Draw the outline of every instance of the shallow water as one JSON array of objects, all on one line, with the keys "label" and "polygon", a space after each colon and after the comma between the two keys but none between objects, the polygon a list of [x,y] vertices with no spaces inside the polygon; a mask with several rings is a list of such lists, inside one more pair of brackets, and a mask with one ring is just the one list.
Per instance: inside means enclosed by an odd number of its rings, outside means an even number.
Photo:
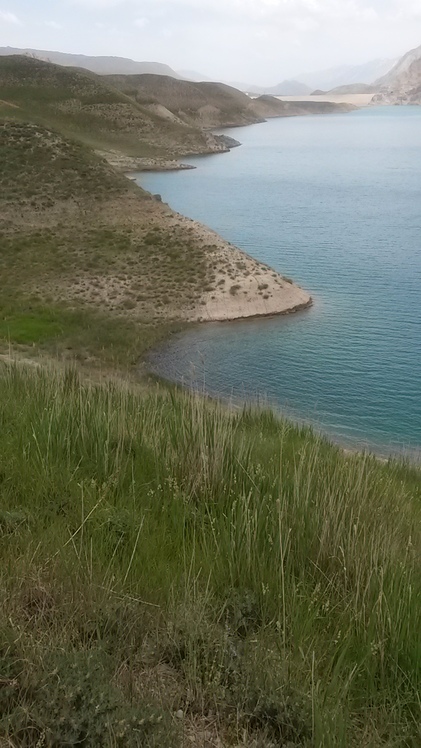
[{"label": "shallow water", "polygon": [[151,356],[152,367],[172,379],[205,387],[210,394],[266,396],[288,414],[314,423],[330,434],[354,447],[366,444],[384,451],[421,448],[421,107],[369,108],[345,115],[277,119],[260,125],[228,131],[244,144],[230,153],[187,160],[199,167],[193,171],[139,175],[138,180],[145,188],[158,193],[175,209],[212,227],[228,240],[298,282],[314,296],[314,308],[295,315],[245,322],[199,325]]}]

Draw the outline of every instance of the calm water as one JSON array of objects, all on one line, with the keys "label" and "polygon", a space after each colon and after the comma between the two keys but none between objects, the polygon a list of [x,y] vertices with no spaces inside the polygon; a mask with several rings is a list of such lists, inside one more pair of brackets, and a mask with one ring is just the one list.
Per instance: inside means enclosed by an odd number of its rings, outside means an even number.
[{"label": "calm water", "polygon": [[173,341],[151,358],[154,367],[171,379],[204,385],[211,394],[266,396],[288,414],[318,424],[325,431],[352,445],[366,444],[386,450],[421,449],[421,107],[368,109],[345,115],[280,119],[230,132],[244,144],[230,153],[188,160],[199,168],[194,171],[139,176],[140,184],[159,194],[175,209],[212,227],[227,239],[293,279],[313,294],[315,307],[300,314],[257,321],[202,325]]}]

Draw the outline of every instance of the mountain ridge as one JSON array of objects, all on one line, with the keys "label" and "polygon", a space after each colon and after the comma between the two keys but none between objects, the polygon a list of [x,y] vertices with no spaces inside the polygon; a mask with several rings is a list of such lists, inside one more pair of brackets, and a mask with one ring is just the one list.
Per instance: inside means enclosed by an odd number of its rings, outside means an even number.
[{"label": "mountain ridge", "polygon": [[78,67],[95,73],[99,75],[116,74],[138,74],[151,73],[159,75],[169,75],[177,79],[181,79],[183,77],[169,66],[163,63],[146,61],[139,62],[131,59],[117,56],[98,56],[68,53],[56,51],[40,50],[28,48],[22,49],[11,47],[0,47],[0,56],[22,55],[67,67]]}]

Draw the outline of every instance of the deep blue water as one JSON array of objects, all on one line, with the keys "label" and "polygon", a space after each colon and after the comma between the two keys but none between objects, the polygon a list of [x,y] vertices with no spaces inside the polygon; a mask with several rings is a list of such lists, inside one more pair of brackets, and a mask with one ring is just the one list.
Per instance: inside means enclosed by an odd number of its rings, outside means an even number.
[{"label": "deep blue water", "polygon": [[159,194],[176,210],[209,225],[228,240],[298,282],[314,296],[314,308],[296,315],[244,322],[203,324],[175,339],[152,358],[152,364],[169,378],[201,384],[212,394],[257,396],[264,395],[289,415],[316,423],[326,432],[351,445],[365,444],[384,450],[421,449],[421,107],[371,108],[344,115],[287,118],[228,132],[244,144],[230,153],[187,160],[198,167],[193,171],[138,175],[141,185]]}]

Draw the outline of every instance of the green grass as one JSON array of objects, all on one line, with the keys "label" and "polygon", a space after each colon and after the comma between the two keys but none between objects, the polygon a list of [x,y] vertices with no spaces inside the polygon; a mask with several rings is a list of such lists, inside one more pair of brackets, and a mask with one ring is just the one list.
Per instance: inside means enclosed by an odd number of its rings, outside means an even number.
[{"label": "green grass", "polygon": [[63,333],[63,329],[55,314],[46,310],[38,310],[31,313],[13,313],[0,319],[0,339],[12,341],[21,344],[30,344],[41,343],[58,337]]},{"label": "green grass", "polygon": [[[382,464],[370,457],[348,456],[304,428],[296,428],[267,412],[226,410],[197,396],[157,390],[138,396],[123,384],[95,386],[84,383],[73,369],[61,375],[14,366],[5,368],[0,379],[0,590],[1,732],[11,746],[75,745],[85,736],[85,745],[181,745],[203,725],[216,733],[226,746],[401,746],[417,748],[420,738],[420,516],[421,486],[419,469],[400,463]],[[181,708],[183,721],[174,715]],[[92,737],[95,724],[100,737]]]},{"label": "green grass", "polygon": [[132,372],[139,363],[139,359],[153,346],[164,340],[172,333],[183,329],[180,323],[162,321],[158,324],[147,320],[132,320],[120,315],[111,315],[82,305],[77,309],[60,305],[45,305],[38,302],[20,302],[16,301],[12,304],[0,304],[0,349],[5,352],[28,353],[36,359],[40,354],[88,365],[92,368],[104,367],[108,369]]}]

